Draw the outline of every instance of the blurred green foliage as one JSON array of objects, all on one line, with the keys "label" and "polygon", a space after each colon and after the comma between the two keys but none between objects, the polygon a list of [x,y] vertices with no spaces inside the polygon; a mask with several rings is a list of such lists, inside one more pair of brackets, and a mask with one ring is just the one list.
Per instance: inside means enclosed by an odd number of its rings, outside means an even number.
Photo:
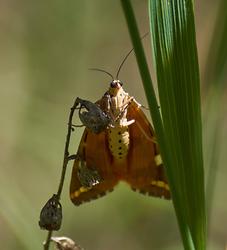
[{"label": "blurred green foliage", "polygon": [[[46,237],[46,232],[39,230],[38,221],[40,209],[45,202],[56,190],[60,175],[67,124],[68,113],[75,97],[79,96],[95,102],[106,91],[109,81],[105,75],[88,71],[88,67],[101,67],[114,74],[124,56],[132,46],[129,37],[123,14],[119,2],[102,0],[86,1],[13,1],[1,0],[0,17],[0,78],[1,84],[0,99],[1,119],[0,142],[1,140],[0,161],[1,174],[0,179],[0,229],[1,249],[42,249],[42,243]],[[125,249],[139,250],[144,249],[176,250],[182,248],[171,202],[147,197],[130,191],[126,185],[122,184],[112,193],[102,199],[77,207],[71,203],[68,193],[71,170],[70,164],[62,197],[63,213],[63,227],[56,235],[65,235],[72,238],[86,249],[98,250]],[[210,226],[209,250],[224,249],[226,242],[227,223],[225,223],[227,205],[224,198],[226,185],[226,117],[226,100],[225,91],[218,92],[223,104],[212,103],[212,116],[208,107],[215,93],[215,84],[208,94],[207,88],[211,89],[205,79],[207,66],[205,62],[209,61],[209,66],[212,66],[212,54],[208,53],[218,10],[219,1],[196,1],[197,37],[202,81],[203,108],[205,120],[204,139],[205,166],[209,166],[214,145],[213,132],[219,125],[216,121],[215,114],[223,114],[220,124],[218,140],[219,150],[216,154],[217,160],[211,167],[218,167],[216,172],[216,182],[211,183],[214,194]],[[142,86],[135,60],[132,55],[121,71],[120,77],[125,84],[125,89],[141,103],[146,105],[145,97]],[[148,22],[147,1],[133,0],[133,4],[142,35],[149,30]],[[74,132],[71,153],[76,152],[82,130]],[[145,50],[150,54],[150,41],[144,39]],[[221,79],[224,83],[227,77],[223,74]],[[212,78],[214,83],[217,78]]]}]

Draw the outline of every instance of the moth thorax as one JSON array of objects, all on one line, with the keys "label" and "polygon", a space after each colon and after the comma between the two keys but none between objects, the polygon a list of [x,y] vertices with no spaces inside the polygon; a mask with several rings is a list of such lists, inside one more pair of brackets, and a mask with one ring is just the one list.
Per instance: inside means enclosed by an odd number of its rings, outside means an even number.
[{"label": "moth thorax", "polygon": [[125,158],[127,156],[129,148],[129,135],[128,126],[124,126],[120,127],[120,126],[118,127],[110,128],[108,131],[108,136],[109,148],[113,156],[116,160],[121,160]]},{"label": "moth thorax", "polygon": [[115,118],[120,115],[120,117],[125,117],[126,119],[127,110],[125,105],[127,104],[127,95],[122,88],[121,88],[116,95],[112,96],[111,99],[110,108],[112,113]]}]

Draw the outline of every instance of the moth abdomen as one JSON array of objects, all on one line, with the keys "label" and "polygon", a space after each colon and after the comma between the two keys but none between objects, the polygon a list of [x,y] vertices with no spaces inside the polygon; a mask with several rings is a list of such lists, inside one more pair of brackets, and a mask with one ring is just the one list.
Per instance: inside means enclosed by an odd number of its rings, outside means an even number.
[{"label": "moth abdomen", "polygon": [[129,148],[130,144],[130,137],[128,129],[128,126],[121,126],[123,127],[118,127],[110,128],[108,131],[108,140],[109,148],[113,157],[118,160],[125,159],[128,153]]}]

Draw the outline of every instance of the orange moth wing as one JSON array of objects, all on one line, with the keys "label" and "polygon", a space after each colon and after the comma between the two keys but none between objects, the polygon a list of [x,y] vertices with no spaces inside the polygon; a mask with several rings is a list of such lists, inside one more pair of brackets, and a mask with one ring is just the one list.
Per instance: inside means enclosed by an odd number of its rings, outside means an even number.
[{"label": "orange moth wing", "polygon": [[[108,148],[106,136],[107,136],[105,131],[98,134],[93,133],[86,129],[85,129],[79,146],[76,159],[74,163],[73,168],[70,187],[70,197],[72,201],[75,205],[79,205],[84,202],[92,200],[100,197],[113,190],[118,181],[113,174],[111,166],[112,158]],[[88,188],[84,187],[78,177],[78,171],[80,164],[85,164],[88,169],[95,169],[99,174],[101,179],[100,183]]]},{"label": "orange moth wing", "polygon": [[134,101],[129,104],[127,112],[127,119],[135,119],[135,122],[129,126],[130,142],[130,147],[128,155],[128,174],[126,180],[130,185],[132,189],[140,192],[146,194],[154,196],[163,197],[169,200],[170,196],[170,193],[161,158],[155,136],[154,131],[150,123],[141,109],[140,105]]}]

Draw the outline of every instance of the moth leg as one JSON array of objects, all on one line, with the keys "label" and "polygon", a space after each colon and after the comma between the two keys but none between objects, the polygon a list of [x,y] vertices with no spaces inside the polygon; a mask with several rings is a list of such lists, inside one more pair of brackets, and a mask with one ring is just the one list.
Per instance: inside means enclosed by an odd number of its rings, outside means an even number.
[{"label": "moth leg", "polygon": [[[135,101],[134,97],[129,97],[129,98],[126,103],[123,104],[121,108],[123,108],[122,112],[124,112],[133,101]],[[140,104],[139,103],[139,105],[140,105]]]},{"label": "moth leg", "polygon": [[[127,101],[127,102],[123,104],[120,108],[122,108],[121,112],[120,112],[114,120],[117,121],[121,119],[122,115],[123,113],[124,115],[124,113],[128,108],[130,104],[134,99],[134,97],[130,97]],[[133,123],[134,122],[129,122],[131,123],[127,125],[127,126]]]},{"label": "moth leg", "polygon": [[77,155],[75,154],[71,155],[69,155],[67,159],[69,160],[67,161],[74,160],[77,158]]},{"label": "moth leg", "polygon": [[146,133],[140,125],[141,124],[137,123],[136,124],[140,130],[146,138],[147,140],[151,141],[156,144],[157,144],[157,141],[155,137],[152,137]]},{"label": "moth leg", "polygon": [[[135,123],[140,130],[146,138],[148,140],[156,144],[157,144],[157,141],[155,137],[148,134],[146,132],[138,122],[135,122]],[[132,97],[130,103],[128,103],[138,110],[142,108],[140,107],[145,107],[139,103]]]},{"label": "moth leg", "polygon": [[136,121],[133,119],[128,121],[126,120],[121,123],[122,126],[128,126],[134,123]]},{"label": "moth leg", "polygon": [[[133,105],[134,105],[135,108],[142,108],[146,110],[151,110],[149,108],[144,105],[143,105],[139,103],[132,97],[131,101],[129,102]],[[158,105],[159,110],[160,108],[160,106]]]},{"label": "moth leg", "polygon": [[84,127],[83,123],[82,125],[77,125],[71,124],[71,131],[74,132],[75,130],[75,128],[79,128]]},{"label": "moth leg", "polygon": [[149,108],[143,105],[141,105],[141,108],[146,109],[144,110],[149,110]]},{"label": "moth leg", "polygon": [[71,125],[73,128],[76,127],[74,128],[83,127],[86,125],[80,124],[82,125],[77,125],[73,124]]},{"label": "moth leg", "polygon": [[[149,108],[143,105],[141,105],[141,109],[142,108],[146,110],[151,110]],[[160,106],[158,104],[158,109],[160,109]]]}]

